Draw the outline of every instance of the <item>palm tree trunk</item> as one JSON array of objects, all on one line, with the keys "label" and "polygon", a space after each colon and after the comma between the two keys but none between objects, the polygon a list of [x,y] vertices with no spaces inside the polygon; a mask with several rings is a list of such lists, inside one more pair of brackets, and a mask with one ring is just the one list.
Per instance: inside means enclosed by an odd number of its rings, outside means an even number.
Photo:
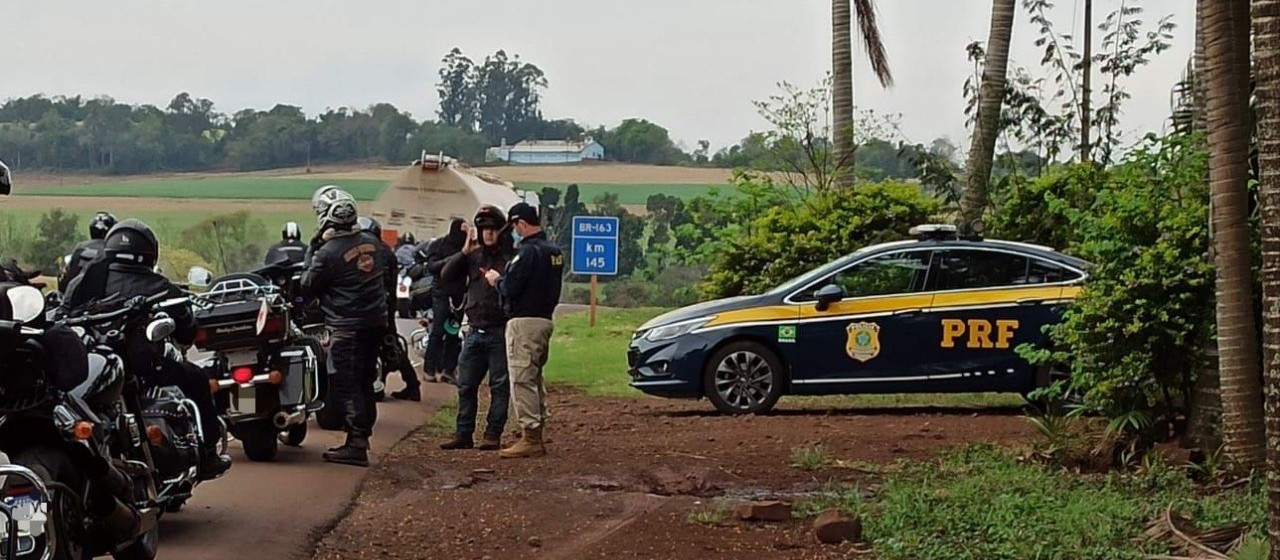
[{"label": "palm tree trunk", "polygon": [[832,98],[834,149],[833,153],[834,163],[835,184],[841,188],[850,187],[854,181],[854,160],[853,85],[851,15],[850,0],[832,0]]},{"label": "palm tree trunk", "polygon": [[1228,460],[1241,470],[1261,467],[1265,459],[1262,389],[1253,304],[1249,235],[1247,186],[1249,167],[1248,91],[1249,79],[1249,0],[1200,0],[1204,5],[1207,123],[1209,134],[1212,219],[1215,237],[1216,305],[1224,447]]},{"label": "palm tree trunk", "polygon": [[989,185],[996,140],[999,133],[999,123],[1003,98],[1005,93],[1009,46],[1016,4],[1016,0],[993,0],[991,26],[986,59],[983,72],[977,118],[966,165],[966,184],[961,206],[960,228],[965,232],[980,233],[982,214],[989,204]]},{"label": "palm tree trunk", "polygon": [[1280,0],[1253,0],[1253,26],[1256,50],[1256,97],[1258,117],[1257,132],[1260,165],[1259,186],[1261,217],[1264,332],[1265,412],[1266,444],[1269,496],[1269,520],[1268,529],[1272,559],[1280,560],[1280,478],[1274,474],[1280,472],[1280,365],[1276,362],[1280,351]]}]

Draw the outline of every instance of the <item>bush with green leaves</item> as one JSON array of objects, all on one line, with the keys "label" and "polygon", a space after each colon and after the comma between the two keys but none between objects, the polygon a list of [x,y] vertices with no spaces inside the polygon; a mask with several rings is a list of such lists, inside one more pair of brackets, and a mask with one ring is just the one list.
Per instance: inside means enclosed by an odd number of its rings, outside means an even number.
[{"label": "bush with green leaves", "polygon": [[1190,137],[1172,137],[1161,139],[1150,137],[1131,154],[1125,163],[1103,172],[1088,172],[1064,182],[1081,181],[1077,189],[1094,192],[1090,205],[1080,211],[1057,211],[1049,219],[1068,218],[1072,252],[1093,263],[1085,289],[1067,310],[1061,323],[1048,329],[1056,351],[1023,347],[1020,351],[1034,362],[1058,361],[1070,364],[1072,388],[1083,397],[1085,407],[1116,419],[1146,413],[1146,425],[1159,426],[1181,413],[1203,363],[1200,348],[1213,326],[1214,271],[1206,253],[1209,247],[1206,173],[1207,156]]},{"label": "bush with green leaves", "polygon": [[33,268],[49,274],[56,274],[58,270],[58,259],[70,253],[75,244],[83,239],[79,216],[59,208],[55,208],[42,215],[37,226],[37,235],[25,248],[25,261]]},{"label": "bush with green leaves", "polygon": [[262,221],[254,218],[246,210],[230,214],[213,216],[185,230],[180,237],[180,246],[193,252],[206,261],[214,265],[214,272],[218,274],[251,270],[261,265],[266,249],[259,241],[265,238],[265,226]]},{"label": "bush with green leaves", "polygon": [[1075,215],[1092,205],[1099,185],[1105,182],[1109,171],[1092,163],[1056,166],[1038,177],[1015,175],[1009,177],[1007,189],[1002,192],[997,203],[999,210],[990,217],[989,234],[992,238],[1035,243],[1059,249],[1070,249],[1077,240],[1073,223],[1079,219]]},{"label": "bush with green leaves", "polygon": [[648,283],[640,282],[627,279],[620,279],[603,284],[603,304],[611,307],[626,308],[633,308],[649,306],[655,295],[653,286]]},{"label": "bush with green leaves", "polygon": [[924,194],[918,185],[898,182],[863,184],[846,191],[818,191],[799,198],[793,203],[760,207],[758,216],[737,232],[739,236],[723,239],[706,280],[699,286],[703,296],[715,298],[760,293],[800,274],[871,244],[904,238],[911,227],[930,221],[940,208],[940,202]]}]

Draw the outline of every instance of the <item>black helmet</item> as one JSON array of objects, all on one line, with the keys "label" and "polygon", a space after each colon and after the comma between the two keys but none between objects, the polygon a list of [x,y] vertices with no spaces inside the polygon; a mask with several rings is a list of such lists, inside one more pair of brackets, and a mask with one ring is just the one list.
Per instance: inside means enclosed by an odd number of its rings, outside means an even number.
[{"label": "black helmet", "polygon": [[358,227],[361,229],[369,232],[380,239],[382,238],[382,232],[380,224],[378,221],[370,217],[364,216],[360,216],[357,221]]},{"label": "black helmet", "polygon": [[483,205],[478,210],[474,218],[473,223],[477,229],[487,229],[500,230],[505,226],[507,222],[505,214],[497,207],[490,205]]},{"label": "black helmet", "polygon": [[115,216],[107,212],[98,212],[92,219],[89,226],[89,230],[91,239],[104,239],[110,230],[117,224],[117,220]]},{"label": "black helmet", "polygon": [[407,231],[400,236],[400,244],[405,245],[411,245],[416,244],[416,238],[411,232],[407,232]]},{"label": "black helmet", "polygon": [[158,259],[159,247],[157,237],[148,225],[138,219],[127,219],[112,227],[105,238],[104,251],[113,262],[125,262],[154,268]]},{"label": "black helmet", "polygon": [[290,221],[285,224],[282,229],[282,239],[288,241],[300,241],[301,233],[298,223]]}]

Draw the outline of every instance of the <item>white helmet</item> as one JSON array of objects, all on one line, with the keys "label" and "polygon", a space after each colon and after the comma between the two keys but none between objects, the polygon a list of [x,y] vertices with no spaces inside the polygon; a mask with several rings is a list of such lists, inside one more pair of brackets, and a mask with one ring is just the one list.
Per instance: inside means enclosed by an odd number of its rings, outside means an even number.
[{"label": "white helmet", "polygon": [[317,227],[321,229],[327,226],[350,226],[356,223],[358,214],[354,198],[347,192],[334,185],[326,185],[317,190],[312,199],[312,205],[317,217]]}]

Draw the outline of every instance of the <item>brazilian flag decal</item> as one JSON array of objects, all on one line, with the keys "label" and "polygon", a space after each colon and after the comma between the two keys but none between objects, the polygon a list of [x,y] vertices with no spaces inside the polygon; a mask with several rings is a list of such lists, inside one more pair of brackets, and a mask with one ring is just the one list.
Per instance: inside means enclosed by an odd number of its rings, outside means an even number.
[{"label": "brazilian flag decal", "polygon": [[796,325],[779,325],[778,330],[778,341],[781,343],[792,343],[796,341],[797,328]]}]

